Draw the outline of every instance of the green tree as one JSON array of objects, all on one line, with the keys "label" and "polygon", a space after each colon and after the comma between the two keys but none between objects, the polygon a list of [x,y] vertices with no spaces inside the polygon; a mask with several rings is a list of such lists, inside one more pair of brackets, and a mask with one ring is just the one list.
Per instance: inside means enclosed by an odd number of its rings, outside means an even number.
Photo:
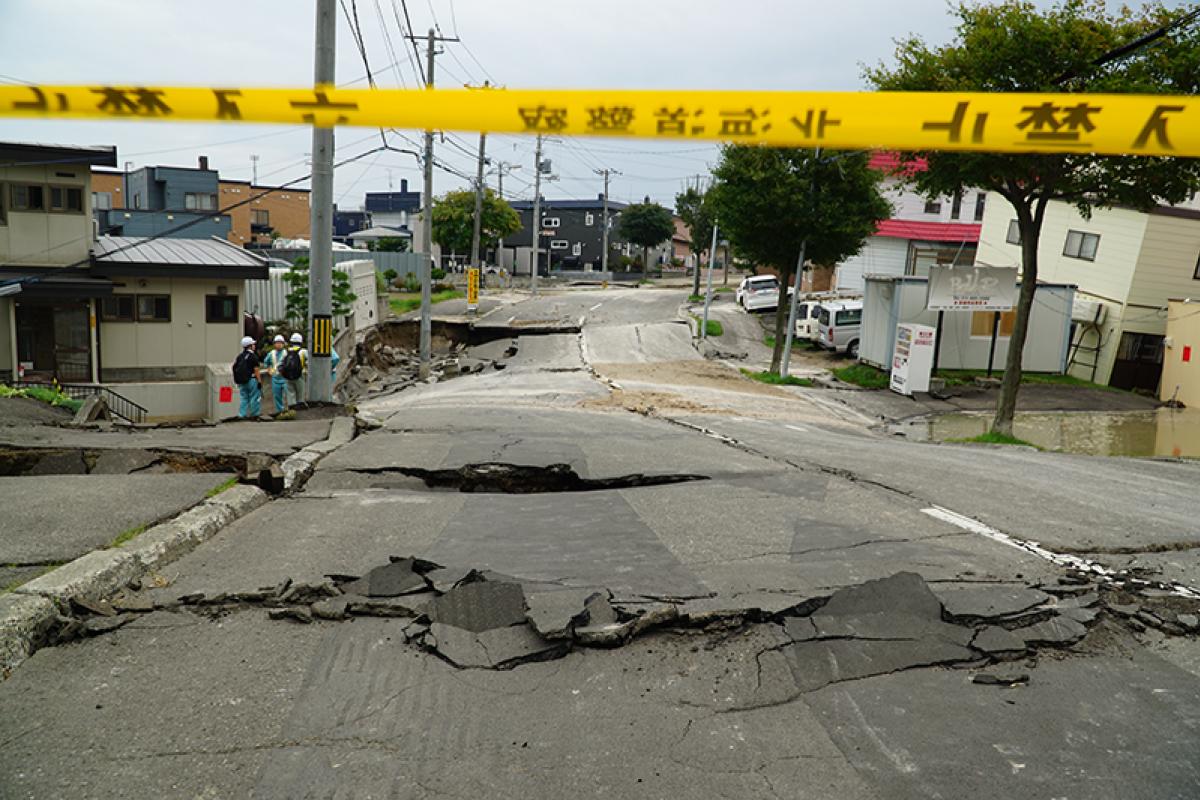
[{"label": "green tree", "polygon": [[880,174],[868,167],[869,156],[863,152],[827,154],[820,156],[809,150],[728,144],[722,151],[721,161],[714,172],[718,182],[714,190],[715,210],[723,233],[727,235],[739,254],[756,264],[768,265],[779,271],[780,283],[771,371],[779,373],[785,344],[788,313],[788,288],[797,269],[802,244],[806,260],[819,264],[835,264],[858,252],[865,241],[893,211],[879,189]]},{"label": "green tree", "polygon": [[[300,256],[291,266],[284,278],[291,288],[286,300],[286,311],[289,322],[295,327],[303,328],[307,323],[309,308],[309,258]],[[335,318],[349,313],[357,296],[352,292],[349,274],[335,268],[332,273],[332,313]]]},{"label": "green tree", "polygon": [[710,246],[714,222],[712,200],[707,192],[701,192],[698,188],[690,187],[676,196],[676,212],[688,228],[690,237],[690,247],[696,258],[696,266],[693,283],[693,295],[700,295],[700,269],[701,259],[700,254]]},{"label": "green tree", "polygon": [[674,222],[670,211],[658,204],[649,202],[648,197],[646,202],[630,205],[621,212],[619,219],[619,229],[621,236],[633,244],[643,248],[642,270],[644,275],[648,269],[648,252],[650,247],[654,247],[671,238],[674,232]]},{"label": "green tree", "polygon": [[[434,200],[432,216],[432,237],[443,249],[453,253],[470,253],[474,221],[475,192],[468,189],[449,193]],[[481,247],[485,250],[489,247],[494,247],[500,239],[516,233],[522,229],[519,214],[506,202],[489,189],[485,193],[482,204]]]},{"label": "green tree", "polygon": [[[1154,45],[1118,55],[1118,49],[1171,22],[1175,15],[1155,3],[1137,11],[1124,8],[1110,15],[1102,2],[1066,0],[1046,10],[1030,2],[1009,2],[990,6],[961,4],[951,11],[959,19],[953,43],[933,48],[917,37],[898,42],[894,66],[881,65],[867,70],[867,78],[877,89],[911,91],[1076,92],[1196,94],[1200,87],[1200,33],[1176,31],[1158,39]],[[925,159],[929,169],[905,175],[908,181],[928,196],[952,194],[967,188],[983,188],[999,194],[1013,207],[1021,238],[1021,288],[992,432],[1011,435],[1029,319],[1038,278],[1038,252],[1046,206],[1055,199],[1073,204],[1085,218],[1095,209],[1119,205],[1148,210],[1158,203],[1178,203],[1191,195],[1200,183],[1200,160],[1067,154],[1006,154],[930,152],[906,155]],[[1052,116],[1055,131],[1067,121]]]},{"label": "green tree", "polygon": [[400,237],[384,237],[377,240],[370,245],[369,249],[378,252],[406,252],[409,248],[409,244],[407,239]]}]

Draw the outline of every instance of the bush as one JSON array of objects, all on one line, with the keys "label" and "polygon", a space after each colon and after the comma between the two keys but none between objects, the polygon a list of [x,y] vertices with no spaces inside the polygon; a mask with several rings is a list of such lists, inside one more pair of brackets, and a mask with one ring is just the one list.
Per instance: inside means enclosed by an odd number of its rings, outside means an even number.
[{"label": "bush", "polygon": [[383,276],[386,280],[390,282],[395,280],[398,276],[398,272],[394,268],[389,268],[383,272]]},{"label": "bush", "polygon": [[433,281],[438,281],[443,280],[446,276],[446,270],[436,267],[431,269],[430,276]]},{"label": "bush", "polygon": [[418,292],[421,288],[420,280],[415,273],[408,273],[405,277],[403,287],[406,292]]},{"label": "bush", "polygon": [[844,382],[870,389],[887,389],[890,384],[890,379],[888,374],[878,369],[862,363],[857,363],[849,366],[832,370],[836,378]]}]

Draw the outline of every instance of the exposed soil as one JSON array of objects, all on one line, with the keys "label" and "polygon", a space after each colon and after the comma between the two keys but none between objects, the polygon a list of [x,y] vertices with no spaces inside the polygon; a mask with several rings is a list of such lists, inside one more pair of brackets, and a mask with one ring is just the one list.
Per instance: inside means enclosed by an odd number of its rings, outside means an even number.
[{"label": "exposed soil", "polygon": [[701,387],[783,398],[795,397],[791,393],[778,387],[750,380],[735,369],[720,363],[698,360],[644,363],[611,363],[594,365],[595,370],[600,374],[619,383],[629,382]]}]

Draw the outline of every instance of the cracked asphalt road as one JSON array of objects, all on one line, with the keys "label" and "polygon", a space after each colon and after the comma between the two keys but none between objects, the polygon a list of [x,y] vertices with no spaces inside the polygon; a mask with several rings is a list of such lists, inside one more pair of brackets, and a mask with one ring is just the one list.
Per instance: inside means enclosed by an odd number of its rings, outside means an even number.
[{"label": "cracked asphalt road", "polygon": [[[383,423],[324,459],[302,492],[255,510],[167,569],[166,586],[140,593],[149,604],[118,631],[41,650],[0,686],[0,798],[82,797],[435,798],[447,797],[1192,798],[1200,795],[1200,650],[1193,635],[1167,635],[1150,621],[1184,627],[1189,600],[1081,573],[961,523],[960,514],[1000,534],[1117,567],[1160,544],[1196,541],[1192,493],[1199,473],[1189,465],[916,444],[881,437],[854,426],[800,388],[780,396],[647,382],[656,399],[636,414],[605,402],[615,391],[594,365],[621,363],[623,343],[638,344],[626,362],[681,361],[672,318],[685,293],[626,291],[564,295],[511,305],[503,313],[535,319],[593,308],[581,335],[526,337],[506,369],[419,387],[362,406]],[[289,613],[310,601],[229,600],[268,587],[316,587],[370,573],[394,557],[413,556],[520,585],[543,633],[563,627],[599,591],[627,618],[669,608],[652,627],[602,647],[577,644],[504,670],[460,668],[431,649],[496,659],[491,638],[474,651],[440,601],[427,637],[412,639],[413,619],[369,613],[299,625]],[[423,482],[489,464],[567,468],[581,480],[700,474],[708,480],[525,494]],[[1143,578],[1200,586],[1192,549],[1145,553],[1169,564]],[[436,590],[395,578],[419,594],[395,602],[415,606],[451,589],[460,573]],[[520,617],[492,608],[498,621],[464,626],[512,632]],[[369,591],[373,578],[328,590]]]}]

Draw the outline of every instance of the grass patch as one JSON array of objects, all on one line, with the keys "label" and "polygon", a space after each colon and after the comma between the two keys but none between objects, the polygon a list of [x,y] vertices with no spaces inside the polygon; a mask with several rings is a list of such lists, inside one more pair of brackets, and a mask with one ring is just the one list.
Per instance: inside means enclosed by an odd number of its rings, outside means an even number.
[{"label": "grass patch", "polygon": [[[809,350],[814,349],[815,344],[809,340],[801,339],[797,337],[793,337],[792,346],[792,350]],[[766,334],[763,341],[767,347],[774,349],[776,340],[773,334]]]},{"label": "grass patch", "polygon": [[1039,450],[1043,450],[1044,448],[1014,436],[989,431],[974,437],[967,438],[949,439],[945,441],[955,443],[966,443],[989,444],[1030,447]]},{"label": "grass patch", "polygon": [[[723,335],[723,325],[718,321],[709,318],[705,326],[705,333],[707,337],[719,337]],[[692,318],[696,321],[698,329],[703,322],[702,318],[699,315],[691,314]]]},{"label": "grass patch", "polygon": [[869,389],[885,389],[889,387],[890,381],[888,374],[878,369],[862,363],[855,363],[848,366],[832,370],[835,377],[843,382]]},{"label": "grass patch", "polygon": [[742,368],[740,371],[747,377],[758,382],[773,385],[786,385],[793,386],[810,387],[814,386],[814,381],[809,378],[802,378],[791,376],[782,376],[766,371],[757,372]]},{"label": "grass patch", "polygon": [[[61,566],[67,562],[54,562],[45,565],[35,574],[30,577],[18,579],[0,587],[0,594],[4,594],[9,593],[28,582],[36,579],[44,575]],[[23,565],[12,563],[7,564],[0,564],[0,567],[12,569],[19,569]]]},{"label": "grass patch", "polygon": [[714,293],[732,293],[736,290],[733,287],[723,286],[713,289]]},{"label": "grass patch", "polygon": [[238,477],[234,476],[217,486],[211,489],[206,493],[205,497],[210,498],[214,497],[237,485],[238,481]]},{"label": "grass patch", "polygon": [[82,405],[82,401],[67,396],[61,389],[37,386],[32,386],[19,389],[5,385],[0,384],[0,398],[9,397],[23,397],[36,400],[55,407],[61,407],[67,409],[73,413],[78,411]]},{"label": "grass patch", "polygon": [[[397,316],[419,309],[421,305],[420,293],[415,294],[408,294],[394,295],[389,298],[389,306]],[[444,290],[431,294],[431,305],[446,301],[465,297],[465,293],[458,290]]]},{"label": "grass patch", "polygon": [[147,526],[143,524],[125,531],[120,534],[110,543],[109,547],[119,547],[140,535],[146,530]]},{"label": "grass patch", "polygon": [[699,303],[704,302],[705,298],[704,295],[696,294],[690,294],[688,298],[688,302],[693,303]]},{"label": "grass patch", "polygon": [[[1067,374],[1023,373],[1021,383],[1029,385],[1053,385],[1095,389],[1106,391],[1125,392],[1125,390],[1114,387],[1093,383]],[[986,377],[986,370],[955,370],[939,369],[937,376],[945,380],[946,386],[960,386],[973,384],[977,377]],[[995,370],[992,376],[997,379],[1002,379],[1003,371]]]}]

